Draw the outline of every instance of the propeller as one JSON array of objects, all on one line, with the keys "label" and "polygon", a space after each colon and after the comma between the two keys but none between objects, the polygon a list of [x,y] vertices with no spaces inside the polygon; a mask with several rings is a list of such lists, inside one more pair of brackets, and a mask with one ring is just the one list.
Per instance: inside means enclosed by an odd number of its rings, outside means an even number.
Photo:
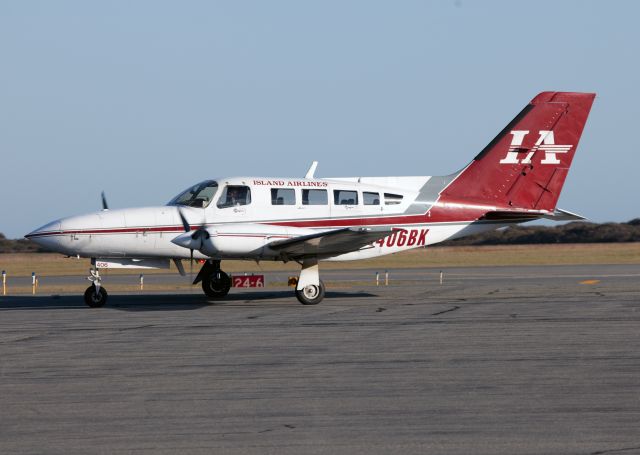
[{"label": "propeller", "polygon": [[[181,209],[178,206],[178,211],[185,233],[173,241],[183,247],[188,247],[190,251],[190,273],[193,274],[193,253],[195,249],[200,250],[203,246],[203,241],[211,237],[205,227],[206,221],[204,219],[201,226],[191,233],[192,230],[190,225]],[[179,243],[175,241],[179,239]],[[190,233],[190,235],[185,235]]]},{"label": "propeller", "polygon": [[101,194],[102,204],[102,210],[105,211],[109,210],[104,190]]}]

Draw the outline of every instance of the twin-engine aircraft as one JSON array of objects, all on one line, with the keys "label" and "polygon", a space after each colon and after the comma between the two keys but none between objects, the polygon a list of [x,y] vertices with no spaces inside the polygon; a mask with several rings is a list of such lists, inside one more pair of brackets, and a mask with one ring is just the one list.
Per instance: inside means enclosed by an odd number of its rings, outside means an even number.
[{"label": "twin-engine aircraft", "polygon": [[446,176],[315,178],[315,161],[304,178],[233,177],[203,181],[179,194],[165,206],[109,210],[103,197],[103,211],[53,221],[25,236],[46,248],[67,255],[91,258],[91,284],[85,293],[85,303],[91,307],[101,307],[108,299],[98,270],[113,267],[168,268],[172,260],[181,274],[185,274],[181,260],[197,258],[205,261],[193,284],[201,283],[205,294],[214,300],[226,296],[231,286],[230,278],[221,268],[221,261],[228,259],[260,261],[295,261],[302,266],[294,294],[302,304],[317,304],[324,298],[325,287],[319,276],[319,262],[364,259],[422,247],[451,239],[541,218],[560,220],[584,219],[580,216],[555,208],[595,96],[591,93],[543,92],[538,95],[462,170]]}]

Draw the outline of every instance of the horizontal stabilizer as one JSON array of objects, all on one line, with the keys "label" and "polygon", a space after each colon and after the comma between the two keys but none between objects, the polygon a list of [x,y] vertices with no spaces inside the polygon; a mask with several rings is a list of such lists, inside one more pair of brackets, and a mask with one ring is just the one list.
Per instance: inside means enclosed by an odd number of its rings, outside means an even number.
[{"label": "horizontal stabilizer", "polygon": [[520,222],[531,221],[539,219],[547,219],[555,221],[579,221],[587,219],[577,214],[560,209],[555,209],[555,212],[526,210],[513,210],[491,211],[486,213],[480,218],[481,220],[511,222]]},{"label": "horizontal stabilizer", "polygon": [[543,218],[548,219],[555,221],[582,221],[587,219],[580,215],[567,211],[560,209],[556,209],[553,214],[543,216]]}]

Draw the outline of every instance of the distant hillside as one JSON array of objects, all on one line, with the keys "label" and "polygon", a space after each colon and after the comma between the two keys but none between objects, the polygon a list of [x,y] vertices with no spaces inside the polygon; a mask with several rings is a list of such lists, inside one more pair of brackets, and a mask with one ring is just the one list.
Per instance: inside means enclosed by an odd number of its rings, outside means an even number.
[{"label": "distant hillside", "polygon": [[4,234],[0,233],[0,253],[5,253],[42,252],[46,251],[33,242],[26,239],[6,239]]},{"label": "distant hillside", "polygon": [[[600,224],[584,222],[575,222],[550,227],[544,226],[516,226],[500,230],[488,232],[441,243],[436,246],[475,245],[495,245],[573,243],[601,243],[624,242],[640,242],[640,217],[625,223],[604,223]],[[30,241],[25,239],[7,240],[4,235],[0,232],[0,253],[41,252],[47,251]]]},{"label": "distant hillside", "polygon": [[624,242],[640,242],[640,217],[625,223],[604,223],[600,224],[585,222],[573,222],[562,225],[550,226],[516,226],[484,233],[445,242],[438,244],[443,246],[466,245],[499,245],[532,244],[571,243],[601,243]]}]

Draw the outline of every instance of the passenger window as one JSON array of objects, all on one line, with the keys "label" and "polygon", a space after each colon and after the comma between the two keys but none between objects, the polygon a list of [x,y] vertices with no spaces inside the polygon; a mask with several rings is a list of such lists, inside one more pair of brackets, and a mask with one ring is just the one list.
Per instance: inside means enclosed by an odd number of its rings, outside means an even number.
[{"label": "passenger window", "polygon": [[295,189],[271,188],[271,201],[272,205],[295,205]]},{"label": "passenger window", "polygon": [[385,205],[392,205],[399,204],[402,202],[403,196],[401,195],[388,193],[384,193]]},{"label": "passenger window", "polygon": [[334,205],[358,205],[358,196],[356,191],[340,190],[334,190]]},{"label": "passenger window", "polygon": [[380,205],[380,198],[379,193],[369,192],[363,192],[363,201],[364,205]]},{"label": "passenger window", "polygon": [[327,190],[321,189],[302,189],[302,205],[328,205],[328,199]]},{"label": "passenger window", "polygon": [[227,185],[224,189],[218,201],[217,205],[219,208],[223,208],[235,206],[247,205],[251,203],[251,192],[249,186],[233,185]]}]

